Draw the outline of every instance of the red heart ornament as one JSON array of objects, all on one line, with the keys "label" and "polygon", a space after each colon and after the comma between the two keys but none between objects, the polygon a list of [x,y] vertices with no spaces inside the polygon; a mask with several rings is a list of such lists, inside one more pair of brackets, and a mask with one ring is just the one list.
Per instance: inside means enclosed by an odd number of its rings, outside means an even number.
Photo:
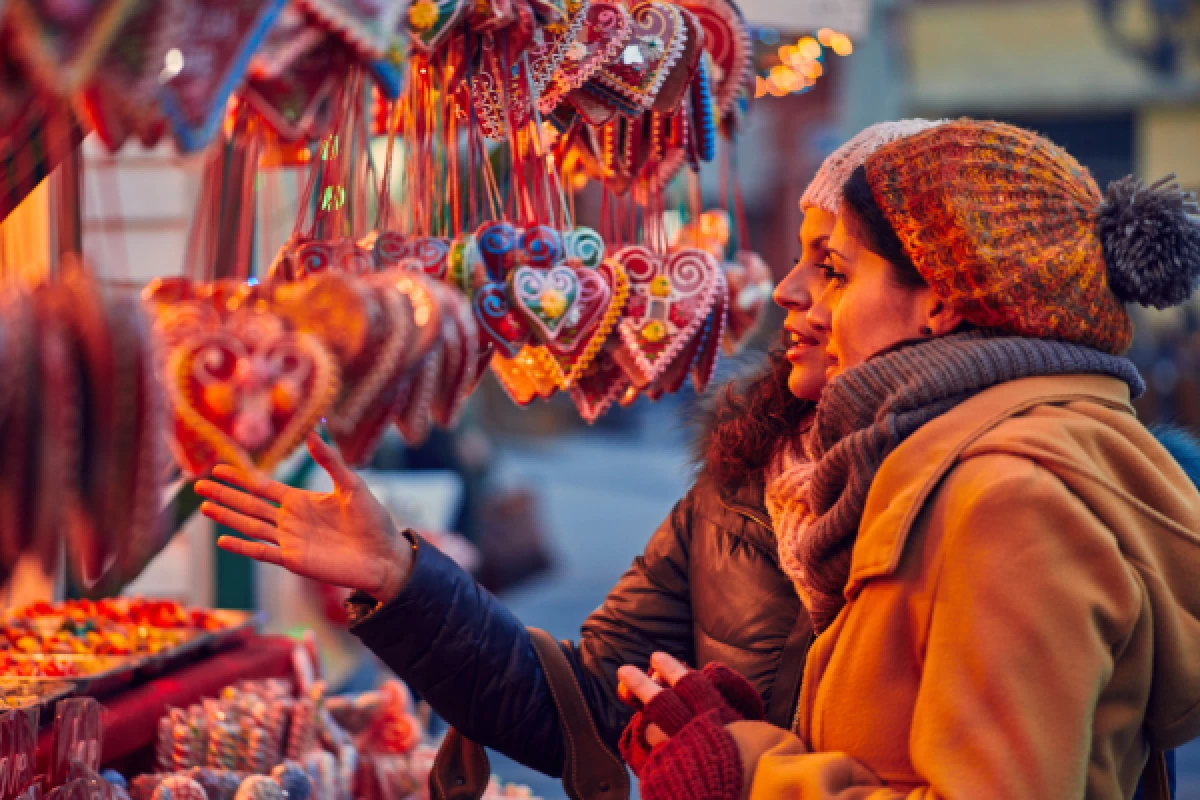
[{"label": "red heart ornament", "polygon": [[554,355],[563,373],[563,387],[568,389],[575,385],[597,356],[615,329],[628,298],[628,280],[622,267],[614,259],[607,259],[594,271],[609,288],[608,306],[590,333],[578,338],[575,347],[568,352]]},{"label": "red heart ornament", "polygon": [[531,85],[532,93],[540,109],[546,91],[555,79],[568,56],[568,52],[577,40],[586,20],[588,1],[584,0],[581,8],[560,31],[552,32],[546,28],[539,26],[534,29],[532,47],[526,55],[528,70],[527,76]]},{"label": "red heart ornament", "polygon": [[581,416],[588,424],[592,424],[610,408],[630,388],[630,382],[626,373],[616,361],[616,352],[619,346],[614,339],[610,339],[598,356],[570,390],[570,395]]},{"label": "red heart ornament", "polygon": [[508,358],[514,358],[529,339],[530,333],[529,328],[513,308],[509,300],[506,284],[490,281],[473,294],[472,307],[483,339],[496,347]]},{"label": "red heart ornament", "polygon": [[618,328],[621,344],[616,357],[636,388],[643,388],[653,383],[697,332],[709,313],[719,284],[719,265],[710,254],[694,249],[682,249],[664,258],[641,246],[630,246],[613,255],[626,271],[630,284],[630,296],[623,319]]},{"label": "red heart ornament", "polygon": [[564,56],[550,82],[543,92],[539,101],[539,109],[544,114],[550,113],[569,94],[579,89],[599,70],[618,56],[628,41],[632,31],[632,19],[623,5],[605,0],[595,0],[579,11],[580,25],[573,41],[563,35],[567,45]]},{"label": "red heart ornament", "polygon": [[387,54],[395,31],[408,9],[408,2],[383,0],[296,0],[299,6],[308,12],[317,23],[331,32],[352,49],[360,61],[366,62],[384,58]]},{"label": "red heart ornament", "polygon": [[218,463],[229,463],[243,469],[268,470],[291,453],[333,404],[340,386],[334,357],[310,334],[282,331],[263,338],[260,330],[272,327],[246,319],[229,322],[221,331],[192,338],[174,349],[167,365],[166,388],[175,416],[172,446],[181,465],[193,476],[205,475]]},{"label": "red heart ornament", "polygon": [[773,290],[772,276],[765,262],[755,253],[744,251],[737,253],[734,262],[726,263],[724,269],[728,290],[727,330],[723,345],[726,355],[734,355],[741,351],[748,339],[754,335],[766,317],[765,313]]},{"label": "red heart ornament", "polygon": [[471,99],[475,106],[481,128],[487,137],[494,140],[504,140],[510,130],[520,130],[532,119],[534,96],[530,94],[530,82],[525,60],[511,61],[502,57],[494,46],[484,48],[483,60],[479,70],[473,77],[471,83]]},{"label": "red heart ornament", "polygon": [[720,117],[733,110],[740,92],[750,79],[753,72],[753,45],[746,23],[736,5],[728,0],[683,0],[680,5],[695,16],[704,32],[704,48],[711,55],[715,68],[712,78],[715,84],[714,91]]}]

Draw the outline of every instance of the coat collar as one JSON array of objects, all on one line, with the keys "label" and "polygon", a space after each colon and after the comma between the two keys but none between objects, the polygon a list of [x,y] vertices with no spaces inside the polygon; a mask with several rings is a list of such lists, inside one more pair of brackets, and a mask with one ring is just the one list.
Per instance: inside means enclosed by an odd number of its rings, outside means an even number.
[{"label": "coat collar", "polygon": [[915,519],[934,490],[969,446],[1005,420],[1037,406],[1087,400],[1133,414],[1128,385],[1117,379],[1093,374],[1026,378],[1007,382],[981,392],[924,426],[901,444],[885,459],[873,481],[854,548],[851,570],[845,591],[848,600],[853,599],[865,581],[892,574],[898,566]]}]

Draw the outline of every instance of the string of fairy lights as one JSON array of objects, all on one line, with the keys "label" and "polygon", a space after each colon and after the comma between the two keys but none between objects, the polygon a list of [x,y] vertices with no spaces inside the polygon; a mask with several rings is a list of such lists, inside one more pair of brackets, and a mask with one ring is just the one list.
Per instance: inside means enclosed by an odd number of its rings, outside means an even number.
[{"label": "string of fairy lights", "polygon": [[[810,91],[825,71],[825,55],[829,51],[840,57],[849,56],[853,51],[853,43],[847,35],[829,28],[823,28],[813,36],[803,36],[794,43],[780,45],[774,53],[768,53],[763,60],[767,73],[756,75],[755,84],[755,98],[767,96],[781,97]],[[760,36],[760,42],[768,43],[767,39]]]}]

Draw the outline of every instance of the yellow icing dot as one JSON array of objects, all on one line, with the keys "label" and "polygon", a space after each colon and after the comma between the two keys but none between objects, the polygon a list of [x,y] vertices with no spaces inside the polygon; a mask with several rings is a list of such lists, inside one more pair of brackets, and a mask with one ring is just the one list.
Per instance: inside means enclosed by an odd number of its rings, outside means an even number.
[{"label": "yellow icing dot", "polygon": [[205,387],[203,391],[203,399],[205,404],[218,414],[225,415],[232,413],[235,401],[232,387],[224,383],[216,383]]},{"label": "yellow icing dot", "polygon": [[419,0],[409,8],[409,22],[412,29],[419,31],[424,31],[433,27],[438,20],[439,12],[436,3],[431,0]]},{"label": "yellow icing dot", "polygon": [[670,280],[665,276],[658,276],[651,282],[650,292],[654,297],[663,298],[669,297],[671,293],[672,287]]},{"label": "yellow icing dot", "polygon": [[643,328],[641,332],[642,337],[647,341],[652,343],[656,343],[662,340],[666,335],[666,329],[662,322],[655,320],[650,320]]},{"label": "yellow icing dot", "polygon": [[560,291],[553,289],[545,289],[539,297],[539,302],[543,313],[550,319],[556,319],[560,317],[565,313],[567,304],[566,299]]}]

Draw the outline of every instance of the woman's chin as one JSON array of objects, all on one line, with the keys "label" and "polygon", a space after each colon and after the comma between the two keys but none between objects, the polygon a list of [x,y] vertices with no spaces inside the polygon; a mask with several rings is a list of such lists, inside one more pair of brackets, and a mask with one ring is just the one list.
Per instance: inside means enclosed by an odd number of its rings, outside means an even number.
[{"label": "woman's chin", "polygon": [[791,393],[800,400],[810,401],[814,402],[818,400],[825,383],[825,376],[821,366],[794,365],[788,380],[788,387]]}]

